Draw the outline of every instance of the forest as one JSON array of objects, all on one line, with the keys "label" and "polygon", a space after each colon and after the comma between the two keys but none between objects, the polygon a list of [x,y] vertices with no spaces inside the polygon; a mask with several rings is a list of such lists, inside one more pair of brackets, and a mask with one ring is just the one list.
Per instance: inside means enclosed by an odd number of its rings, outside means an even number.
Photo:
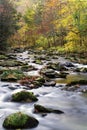
[{"label": "forest", "polygon": [[2,50],[10,48],[18,48],[16,47],[23,48],[33,48],[41,50],[46,49],[53,49],[57,50],[61,52],[75,52],[82,53],[87,51],[87,1],[85,0],[37,0],[34,2],[31,0],[26,0],[24,3],[22,0],[16,1],[18,0],[12,1],[14,0],[0,0],[0,46],[0,50]]}]

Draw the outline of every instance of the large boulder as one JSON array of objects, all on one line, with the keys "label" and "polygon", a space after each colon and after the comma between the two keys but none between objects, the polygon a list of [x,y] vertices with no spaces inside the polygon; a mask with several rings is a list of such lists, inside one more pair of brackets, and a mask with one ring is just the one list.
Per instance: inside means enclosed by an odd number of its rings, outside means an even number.
[{"label": "large boulder", "polygon": [[13,130],[14,129],[18,129],[29,128],[33,128],[37,126],[39,122],[38,121],[38,120],[33,117],[30,116],[26,114],[19,112],[15,113],[14,113],[10,115],[7,117],[6,118],[3,123],[3,127],[7,129]]},{"label": "large boulder", "polygon": [[37,97],[31,92],[25,91],[22,91],[18,92],[12,95],[12,101],[17,102],[30,102],[28,103],[38,101]]}]

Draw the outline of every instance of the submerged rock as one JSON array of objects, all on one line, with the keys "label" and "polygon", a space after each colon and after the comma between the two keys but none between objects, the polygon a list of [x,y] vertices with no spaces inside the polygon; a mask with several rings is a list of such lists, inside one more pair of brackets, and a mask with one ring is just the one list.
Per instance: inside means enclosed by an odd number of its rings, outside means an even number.
[{"label": "submerged rock", "polygon": [[12,101],[19,102],[33,102],[38,101],[37,97],[31,92],[23,91],[19,91],[21,92],[18,92],[12,95]]},{"label": "submerged rock", "polygon": [[15,113],[14,113],[10,115],[7,117],[6,118],[3,123],[3,127],[7,129],[12,129],[10,130],[15,129],[29,128],[33,128],[37,126],[39,122],[38,121],[38,120],[33,117],[29,116],[29,115],[19,112]]},{"label": "submerged rock", "polygon": [[34,107],[34,113],[50,113],[63,114],[64,112],[60,110],[56,110],[49,108],[47,108],[41,105],[35,104]]}]

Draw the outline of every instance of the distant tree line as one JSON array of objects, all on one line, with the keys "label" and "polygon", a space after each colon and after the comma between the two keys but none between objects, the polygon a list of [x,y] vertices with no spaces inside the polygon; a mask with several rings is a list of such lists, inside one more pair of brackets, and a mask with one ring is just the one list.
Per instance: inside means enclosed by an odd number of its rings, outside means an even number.
[{"label": "distant tree line", "polygon": [[31,7],[27,7],[25,12],[21,13],[21,16],[16,12],[9,0],[1,0],[3,1],[0,5],[0,45],[4,50],[4,44],[8,45],[7,44],[7,40],[9,44],[9,45],[13,47],[32,47],[45,49],[49,48],[53,48],[58,49],[61,51],[71,52],[75,52],[79,51],[83,52],[87,51],[87,5],[87,1],[79,0],[66,0],[62,1],[58,0],[44,0],[44,2],[41,1],[43,0],[40,0],[35,4]]}]

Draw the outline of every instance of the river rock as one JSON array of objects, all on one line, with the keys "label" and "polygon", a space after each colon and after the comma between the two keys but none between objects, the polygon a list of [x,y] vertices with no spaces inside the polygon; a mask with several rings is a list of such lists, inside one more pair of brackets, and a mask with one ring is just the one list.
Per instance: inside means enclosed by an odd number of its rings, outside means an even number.
[{"label": "river rock", "polygon": [[24,65],[26,66],[22,66],[21,69],[21,70],[26,72],[34,70],[36,70],[38,69],[31,65]]},{"label": "river rock", "polygon": [[50,62],[47,64],[47,68],[59,71],[64,71],[68,70],[68,69],[64,63],[59,62],[57,63],[58,62],[54,63]]},{"label": "river rock", "polygon": [[87,80],[83,79],[80,80],[72,81],[67,84],[66,86],[70,86],[77,85],[87,85]]},{"label": "river rock", "polygon": [[12,95],[12,101],[17,102],[33,102],[38,101],[37,97],[31,92],[25,91],[22,91],[18,92]]},{"label": "river rock", "polygon": [[73,71],[78,72],[87,73],[87,68],[81,67],[83,68],[75,68],[75,70]]},{"label": "river rock", "polygon": [[43,64],[42,60],[38,59],[37,59],[32,62],[38,64],[42,65]]},{"label": "river rock", "polygon": [[71,62],[66,62],[63,64],[67,67],[75,67],[73,63]]},{"label": "river rock", "polygon": [[59,78],[66,78],[69,73],[62,71],[60,71],[59,76]]},{"label": "river rock", "polygon": [[60,77],[58,75],[54,70],[50,69],[43,69],[39,72],[43,75],[44,75],[49,78],[55,78]]},{"label": "river rock", "polygon": [[1,81],[10,81],[14,82],[24,77],[25,77],[25,76],[22,71],[18,70],[13,70],[7,69],[9,70],[4,70],[2,74],[1,75]]},{"label": "river rock", "polygon": [[0,60],[6,60],[7,58],[7,56],[5,55],[0,55]]},{"label": "river rock", "polygon": [[44,86],[55,86],[56,84],[56,82],[55,81],[51,81],[47,82],[47,80],[44,84]]},{"label": "river rock", "polygon": [[10,115],[7,117],[6,118],[3,123],[3,127],[7,129],[13,130],[14,129],[20,129],[27,128],[25,129],[29,128],[33,128],[37,126],[39,122],[38,121],[38,120],[33,117],[30,116],[26,114],[19,112],[15,113],[14,113]]},{"label": "river rock", "polygon": [[25,65],[25,64],[19,61],[13,60],[4,60],[6,61],[1,61],[0,64],[0,66],[7,67],[12,67]]},{"label": "river rock", "polygon": [[84,67],[80,69],[80,72],[87,73],[87,68],[84,68]]},{"label": "river rock", "polygon": [[49,108],[47,108],[41,105],[35,104],[34,107],[34,113],[50,113],[63,114],[64,112],[60,110],[56,110]]},{"label": "river rock", "polygon": [[45,80],[41,75],[41,77],[35,76],[28,76],[30,77],[26,77],[20,80],[19,81],[20,84],[24,86],[26,86],[31,89],[40,87],[44,84]]}]

